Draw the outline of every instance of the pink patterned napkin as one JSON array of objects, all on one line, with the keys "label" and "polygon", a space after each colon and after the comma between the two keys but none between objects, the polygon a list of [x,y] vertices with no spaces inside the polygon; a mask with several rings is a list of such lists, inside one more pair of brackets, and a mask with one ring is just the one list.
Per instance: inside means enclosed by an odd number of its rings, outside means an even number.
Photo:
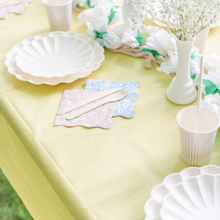
[{"label": "pink patterned napkin", "polygon": [[[86,113],[74,119],[70,120],[66,120],[66,116],[69,114],[73,114],[72,113],[77,110],[74,110],[68,113],[61,115],[57,115],[54,126],[55,125],[62,125],[70,127],[75,126],[82,126],[91,128],[92,127],[98,127],[108,129],[112,127],[113,125],[111,120],[113,115],[114,115],[114,111],[113,107],[114,103],[112,102],[101,106],[98,108]],[[97,93],[97,91],[81,90],[65,90],[60,104],[59,110],[61,110],[65,107],[73,104],[83,100],[83,99],[87,98],[93,93]],[[106,99],[106,96],[105,98],[102,99]]]},{"label": "pink patterned napkin", "polygon": [[32,0],[23,0],[22,2],[14,5],[9,5],[2,7],[0,7],[0,19],[6,18],[7,14],[10,13],[21,14],[23,12],[24,8],[26,8],[31,1],[32,3]]},{"label": "pink patterned napkin", "polygon": [[4,7],[5,6],[18,4],[22,2],[24,0],[0,0],[0,7]]}]

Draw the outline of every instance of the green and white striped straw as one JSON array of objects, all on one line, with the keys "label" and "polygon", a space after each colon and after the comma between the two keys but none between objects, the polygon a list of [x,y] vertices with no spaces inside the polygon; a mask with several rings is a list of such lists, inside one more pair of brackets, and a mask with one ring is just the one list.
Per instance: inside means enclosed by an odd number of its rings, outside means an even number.
[{"label": "green and white striped straw", "polygon": [[199,124],[200,113],[201,109],[200,111],[201,107],[201,103],[202,89],[202,83],[203,79],[202,81],[203,67],[203,56],[201,56],[200,61],[200,70],[199,81],[198,90],[197,105],[197,113],[196,128],[196,132],[198,132]]}]

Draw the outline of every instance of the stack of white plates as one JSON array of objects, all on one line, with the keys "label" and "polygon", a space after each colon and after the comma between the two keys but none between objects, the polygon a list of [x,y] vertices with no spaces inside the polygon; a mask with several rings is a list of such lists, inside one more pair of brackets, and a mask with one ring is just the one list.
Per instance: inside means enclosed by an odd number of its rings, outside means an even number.
[{"label": "stack of white plates", "polygon": [[99,68],[101,63],[104,59],[104,49],[100,46],[98,42],[85,35],[81,35],[73,32],[53,32],[49,33],[40,34],[34,37],[28,38],[13,47],[11,51],[8,52],[5,64],[8,68],[9,73],[16,76],[20,80],[29,82],[38,85],[42,84],[55,85],[62,83],[70,83],[80,78],[85,78],[93,71]]},{"label": "stack of white plates", "polygon": [[151,198],[145,203],[144,210],[146,215],[145,220],[220,220],[220,167],[209,165],[199,168],[193,167],[187,168],[183,170],[179,173],[172,174],[168,176],[164,179],[162,183],[153,188],[151,192]]}]

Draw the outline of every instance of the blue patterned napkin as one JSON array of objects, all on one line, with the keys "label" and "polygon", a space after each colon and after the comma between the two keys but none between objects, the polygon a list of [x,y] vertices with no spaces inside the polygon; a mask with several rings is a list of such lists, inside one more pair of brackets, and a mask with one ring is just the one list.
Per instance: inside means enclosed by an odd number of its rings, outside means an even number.
[{"label": "blue patterned napkin", "polygon": [[113,116],[122,116],[128,118],[130,118],[134,116],[134,111],[133,109],[136,104],[136,102],[135,98],[138,93],[138,89],[137,89],[140,84],[141,83],[135,82],[124,82],[112,81],[94,80],[88,79],[86,83],[86,84],[85,90],[90,90],[101,91],[108,90],[116,88],[126,88],[130,93],[124,99],[117,102],[115,104],[112,108],[116,111],[115,112]]}]

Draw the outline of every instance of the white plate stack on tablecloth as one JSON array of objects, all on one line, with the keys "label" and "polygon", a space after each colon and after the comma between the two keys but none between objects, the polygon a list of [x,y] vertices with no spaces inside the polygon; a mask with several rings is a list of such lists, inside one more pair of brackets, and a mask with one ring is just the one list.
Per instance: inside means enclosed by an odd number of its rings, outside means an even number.
[{"label": "white plate stack on tablecloth", "polygon": [[145,203],[144,210],[146,215],[145,220],[220,220],[220,167],[211,165],[207,165],[200,168],[196,167],[190,167],[183,170],[179,173],[175,173],[168,176],[164,179],[162,183],[155,186],[151,192],[151,198]]},{"label": "white plate stack on tablecloth", "polygon": [[30,2],[32,2],[32,0],[1,0],[0,3],[0,19],[2,19],[6,18],[7,14],[10,13],[21,14],[26,7],[27,7]]},{"label": "white plate stack on tablecloth", "polygon": [[28,38],[13,47],[11,51],[8,52],[5,64],[8,68],[9,73],[16,76],[20,80],[29,82],[38,85],[42,84],[55,85],[62,83],[70,83],[80,78],[85,78],[93,71],[99,68],[104,58],[104,49],[100,46],[98,42],[85,35],[78,34],[73,32],[53,32],[49,33],[45,33],[37,35],[34,37]]}]

